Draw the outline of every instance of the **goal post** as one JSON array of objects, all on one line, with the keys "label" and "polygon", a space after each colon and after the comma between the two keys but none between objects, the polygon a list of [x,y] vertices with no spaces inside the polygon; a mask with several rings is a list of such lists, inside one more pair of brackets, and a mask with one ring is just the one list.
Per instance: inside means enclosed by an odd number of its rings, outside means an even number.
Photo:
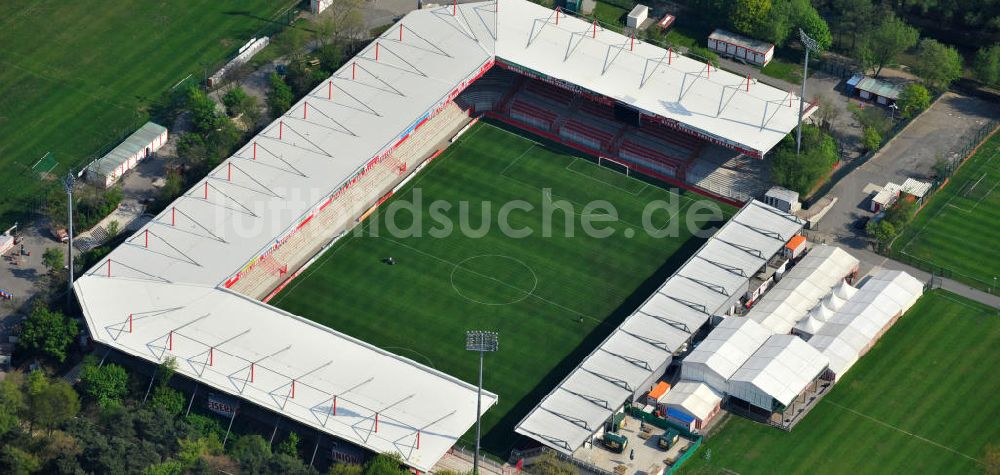
[{"label": "goal post", "polygon": [[627,176],[631,176],[631,167],[626,163],[622,161],[614,159],[609,157],[599,156],[598,159],[598,165],[602,167],[607,168],[618,171],[625,174]]},{"label": "goal post", "polygon": [[59,165],[52,152],[48,152],[31,166],[31,170],[43,178]]}]

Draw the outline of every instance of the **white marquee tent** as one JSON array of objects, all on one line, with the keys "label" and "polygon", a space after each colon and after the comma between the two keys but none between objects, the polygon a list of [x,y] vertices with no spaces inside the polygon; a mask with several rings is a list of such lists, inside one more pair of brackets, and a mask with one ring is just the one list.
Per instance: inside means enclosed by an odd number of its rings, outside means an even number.
[{"label": "white marquee tent", "polygon": [[[784,275],[781,279],[750,311],[747,316],[763,325],[775,333],[788,333],[818,302],[831,294],[831,290],[847,276],[857,270],[859,261],[848,253],[837,246],[819,245],[814,247],[795,266]],[[837,310],[828,305],[831,310]]]},{"label": "white marquee tent", "polygon": [[703,382],[720,393],[728,393],[728,380],[760,347],[772,334],[769,330],[751,319],[733,316],[727,318],[712,330],[683,360],[681,377],[687,380]]},{"label": "white marquee tent", "polygon": [[895,320],[909,309],[923,293],[923,285],[919,280],[902,271],[879,270],[871,274],[861,287],[825,325],[809,340],[809,344],[816,348],[830,359],[830,368],[838,379],[874,344]]},{"label": "white marquee tent", "polygon": [[825,371],[829,363],[828,358],[795,335],[772,335],[733,376],[729,383],[729,394],[769,411],[776,410],[775,402],[786,407],[814,380]]}]

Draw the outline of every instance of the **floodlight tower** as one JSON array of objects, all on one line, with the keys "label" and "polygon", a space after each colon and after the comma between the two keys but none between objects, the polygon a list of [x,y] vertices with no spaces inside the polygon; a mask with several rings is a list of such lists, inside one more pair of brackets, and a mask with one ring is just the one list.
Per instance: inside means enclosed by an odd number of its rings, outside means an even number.
[{"label": "floodlight tower", "polygon": [[498,349],[498,335],[496,332],[484,331],[466,331],[466,350],[471,351],[475,351],[479,353],[479,367],[477,399],[476,444],[474,458],[473,474],[478,475],[478,471],[480,452],[480,446],[481,426],[480,422],[481,406],[481,395],[483,383],[483,364],[485,352],[496,352]]},{"label": "floodlight tower", "polygon": [[71,310],[72,303],[74,276],[73,243],[73,194],[75,183],[75,177],[71,169],[64,180],[64,187],[67,194],[67,217],[68,247],[67,251],[68,259],[68,276],[67,299],[67,312]]},{"label": "floodlight tower", "polygon": [[805,48],[805,59],[801,91],[799,112],[798,117],[797,140],[797,149],[796,147],[797,156],[800,152],[801,144],[802,123],[804,111],[804,102],[806,95],[806,87],[808,68],[809,54],[810,50],[819,52],[819,46],[817,42],[811,38],[800,28],[799,31],[801,41]]}]

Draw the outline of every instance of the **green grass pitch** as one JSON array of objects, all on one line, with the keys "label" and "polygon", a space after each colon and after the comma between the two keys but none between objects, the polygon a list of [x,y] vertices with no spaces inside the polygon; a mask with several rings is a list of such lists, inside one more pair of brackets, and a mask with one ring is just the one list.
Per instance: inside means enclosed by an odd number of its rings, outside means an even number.
[{"label": "green grass pitch", "polygon": [[3,0],[0,5],[0,170],[0,220],[13,219],[22,204],[42,191],[44,183],[27,170],[47,152],[52,152],[60,164],[52,174],[63,174],[71,167],[78,169],[146,121],[148,105],[189,74],[202,81],[206,68],[218,67],[276,14],[296,1],[252,0],[180,0],[158,1],[130,0]]},{"label": "green grass pitch", "polygon": [[997,244],[997,231],[1000,226],[1000,134],[995,134],[959,170],[952,178],[950,183],[937,193],[893,245],[895,251],[934,265],[936,271],[945,270],[944,275],[985,289],[995,285],[994,278],[1000,275],[1000,248]]},{"label": "green grass pitch", "polygon": [[[996,310],[939,289],[927,293],[845,376],[805,419],[789,433],[732,416],[717,434],[711,436],[682,470],[685,474],[825,473],[834,474],[901,473],[983,473],[981,462],[988,444],[1000,445],[1000,402],[997,398],[1000,382],[995,369],[1000,366],[1000,316]],[[705,459],[711,449],[710,461]]]},{"label": "green grass pitch", "polygon": [[[682,196],[600,166],[556,146],[543,145],[490,124],[477,124],[363,223],[365,235],[348,234],[272,301],[274,305],[473,383],[477,379],[478,358],[464,350],[464,332],[469,329],[497,330],[500,335],[500,352],[487,356],[484,386],[500,395],[500,403],[484,416],[484,446],[498,455],[510,449],[514,425],[625,317],[626,312],[639,303],[701,244],[701,240],[684,231],[678,237],[655,238],[641,231],[642,211],[650,200],[678,199],[685,209],[701,197]],[[472,238],[457,232],[447,237],[432,237],[428,231],[441,228],[425,219],[421,237],[390,237],[385,219],[395,200],[414,200],[418,189],[425,209],[435,200],[445,200],[455,205],[446,215],[456,217],[461,201],[468,202],[474,228],[483,223],[482,202],[494,202],[489,231]],[[590,200],[604,199],[616,206],[620,219],[610,225],[615,234],[604,239],[585,236],[579,226],[574,237],[565,237],[563,213],[555,213],[552,237],[540,236],[542,199],[572,201],[578,214]],[[510,214],[513,227],[531,226],[536,233],[526,238],[507,237],[497,229],[497,207],[514,199],[532,204],[537,212],[516,211]],[[651,221],[661,227],[673,219],[667,212],[653,213]],[[398,213],[396,223],[410,224],[409,214]],[[380,261],[391,255],[397,263],[391,266]],[[735,210],[723,207],[726,217]]]}]

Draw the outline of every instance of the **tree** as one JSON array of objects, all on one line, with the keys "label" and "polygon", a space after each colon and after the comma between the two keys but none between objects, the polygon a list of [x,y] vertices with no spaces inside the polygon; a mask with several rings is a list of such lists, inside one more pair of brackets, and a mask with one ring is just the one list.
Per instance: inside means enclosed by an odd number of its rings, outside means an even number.
[{"label": "tree", "polygon": [[829,172],[838,159],[836,144],[831,136],[815,126],[807,125],[803,127],[801,154],[796,156],[796,145],[794,134],[790,134],[781,142],[773,153],[769,161],[772,179],[774,183],[798,192],[803,195],[807,195],[819,180]]},{"label": "tree", "polygon": [[117,236],[120,229],[120,225],[117,220],[113,220],[108,223],[107,230],[108,235],[112,237]]},{"label": "tree", "polygon": [[235,117],[240,113],[239,109],[243,102],[245,102],[249,96],[241,86],[234,86],[227,91],[222,97],[222,101],[226,109],[227,114],[231,117]]},{"label": "tree", "polygon": [[574,466],[567,462],[560,460],[553,451],[545,451],[538,459],[538,460],[527,468],[526,472],[533,475],[572,475],[578,473]]},{"label": "tree", "polygon": [[897,107],[899,108],[901,117],[906,118],[912,117],[929,107],[931,98],[928,90],[921,84],[912,83],[906,86],[900,94],[899,98],[896,102]]},{"label": "tree", "polygon": [[280,116],[291,107],[294,97],[292,90],[288,85],[276,72],[272,72],[268,79],[270,87],[267,98],[270,111],[272,115],[276,117]]},{"label": "tree", "polygon": [[863,131],[862,143],[867,151],[877,151],[881,146],[882,138],[878,131],[873,127],[866,127]]},{"label": "tree", "polygon": [[100,366],[94,357],[88,356],[84,361],[80,374],[80,389],[84,396],[96,402],[103,407],[113,402],[121,402],[127,392],[128,380],[128,375],[123,367],[113,364],[108,364]]},{"label": "tree", "polygon": [[793,0],[792,4],[793,20],[795,26],[802,29],[807,35],[815,41],[821,50],[828,49],[832,43],[832,36],[828,24],[818,13],[808,0]]},{"label": "tree", "polygon": [[872,70],[874,76],[878,77],[883,67],[896,59],[899,54],[914,46],[917,42],[918,36],[917,30],[890,13],[874,30],[859,42],[856,52],[856,58],[863,67]]},{"label": "tree", "polygon": [[834,104],[834,99],[824,94],[817,97],[818,109],[816,115],[817,118],[820,122],[820,127],[825,131],[829,131],[833,123],[840,115],[842,111]]},{"label": "tree", "polygon": [[48,248],[43,252],[42,259],[43,263],[49,270],[50,274],[53,274],[63,269],[65,266],[66,261],[65,256],[61,247],[54,247],[52,248]]},{"label": "tree", "polygon": [[0,439],[17,429],[20,425],[19,414],[24,412],[26,405],[21,387],[23,378],[20,372],[13,372],[7,374],[3,380],[0,380]]},{"label": "tree", "polygon": [[276,449],[276,453],[282,453],[294,457],[298,457],[298,445],[300,440],[298,435],[294,432],[290,432],[287,439],[281,442]]},{"label": "tree", "polygon": [[895,238],[897,231],[893,225],[884,219],[878,220],[871,219],[866,226],[866,232],[868,236],[874,240],[877,246],[883,246],[889,243]]},{"label": "tree", "polygon": [[729,19],[732,27],[737,31],[749,35],[754,35],[762,28],[763,24],[767,19],[771,9],[771,0],[736,0],[733,3]]},{"label": "tree", "polygon": [[[833,24],[841,38],[840,43],[849,50],[854,50],[857,45],[857,38],[866,34],[873,28],[876,19],[875,8],[871,0],[832,0],[832,9],[839,13],[837,20]],[[850,37],[850,45],[845,44],[844,36]]]},{"label": "tree", "polygon": [[996,87],[1000,86],[1000,42],[989,47],[984,47],[977,51],[973,67],[974,76],[984,83]]},{"label": "tree", "polygon": [[180,391],[166,386],[159,386],[153,390],[153,394],[150,403],[150,407],[155,408],[160,408],[172,415],[177,416],[184,410],[186,403],[186,398]]},{"label": "tree", "polygon": [[329,468],[327,475],[362,475],[364,470],[363,466],[358,464],[344,463],[334,463]]},{"label": "tree", "polygon": [[331,0],[330,5],[324,13],[331,19],[331,27],[333,34],[333,45],[339,48],[344,47],[346,43],[351,42],[361,37],[367,33],[363,13],[363,9],[365,4],[365,0]]},{"label": "tree", "polygon": [[187,107],[192,115],[192,122],[197,132],[202,133],[208,132],[219,128],[224,120],[218,110],[217,104],[201,90],[195,86],[188,89],[188,98]]},{"label": "tree", "polygon": [[194,467],[198,460],[209,455],[218,455],[223,453],[223,446],[217,437],[213,434],[206,437],[188,437],[179,441],[180,449],[177,455],[178,461],[179,459],[186,470]]},{"label": "tree", "polygon": [[408,472],[402,469],[402,460],[398,454],[394,453],[380,453],[368,461],[364,467],[364,475],[404,475]]},{"label": "tree", "polygon": [[27,475],[39,471],[42,467],[42,463],[38,456],[15,446],[11,444],[6,444],[0,451],[0,461],[5,468],[4,472],[13,475]]},{"label": "tree", "polygon": [[935,89],[944,90],[955,80],[962,76],[963,68],[962,58],[956,50],[933,39],[926,38],[920,41],[918,49],[918,57],[913,69],[915,74],[921,78],[927,84]]},{"label": "tree", "polygon": [[76,321],[67,317],[59,312],[51,311],[39,303],[34,308],[29,316],[24,320],[18,342],[18,346],[23,350],[30,352],[43,354],[61,363],[65,361],[69,348],[79,331]]},{"label": "tree", "polygon": [[229,451],[234,460],[239,463],[242,470],[248,473],[260,473],[271,457],[271,450],[269,444],[260,435],[253,434],[238,438]]},{"label": "tree", "polygon": [[28,389],[28,409],[31,421],[47,429],[51,433],[52,429],[76,416],[80,408],[78,395],[68,383],[60,379],[48,381],[40,371],[35,371],[29,378],[30,385]]}]

